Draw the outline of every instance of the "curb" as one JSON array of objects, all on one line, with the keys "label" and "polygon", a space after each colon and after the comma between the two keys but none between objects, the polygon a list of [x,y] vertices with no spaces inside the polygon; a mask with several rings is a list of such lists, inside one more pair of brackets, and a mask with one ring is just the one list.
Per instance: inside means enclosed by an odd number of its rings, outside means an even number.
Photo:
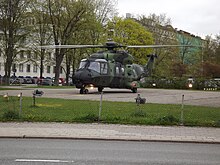
[{"label": "curb", "polygon": [[220,144],[220,142],[218,141],[207,141],[189,140],[171,140],[153,139],[134,139],[114,138],[101,138],[103,137],[98,138],[97,136],[97,138],[91,137],[93,138],[85,137],[72,137],[56,136],[50,137],[44,136],[46,137],[40,136],[28,136],[25,135],[21,136],[0,136],[0,139],[33,139],[50,139],[71,140],[92,140],[109,141],[125,141],[142,142],[158,142],[175,143],[189,143],[206,144]]}]

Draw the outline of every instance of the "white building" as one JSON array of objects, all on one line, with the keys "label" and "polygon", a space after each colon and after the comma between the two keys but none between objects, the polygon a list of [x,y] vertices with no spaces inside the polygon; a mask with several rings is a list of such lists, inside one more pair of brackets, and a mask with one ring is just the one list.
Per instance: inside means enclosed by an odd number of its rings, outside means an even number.
[{"label": "white building", "polygon": [[[31,53],[29,54],[25,54],[21,52],[22,53],[18,54],[16,59],[14,60],[11,71],[11,75],[12,77],[15,73],[15,76],[22,76],[26,77],[27,76],[36,77],[40,77],[40,61],[38,58],[38,57]],[[47,56],[45,60],[44,61],[43,77],[54,77],[55,75],[54,71],[55,67],[54,57],[52,57],[52,52],[51,55]],[[3,76],[4,76],[5,72],[4,67],[4,61],[5,61],[3,56],[1,52],[0,54],[0,75]],[[62,68],[60,72],[60,76],[61,78],[65,78],[65,70]],[[15,71],[17,72],[14,72]]]},{"label": "white building", "polygon": [[[14,58],[13,64],[11,70],[11,75],[12,77],[15,73],[15,76],[22,76],[26,77],[27,76],[36,77],[40,77],[40,57],[34,51],[30,50],[17,50],[18,54],[17,53],[15,60]],[[43,61],[44,68],[43,71],[43,77],[55,77],[54,68],[55,70],[55,62],[54,53],[52,52],[47,52]],[[0,75],[3,76],[5,75],[5,71],[4,67],[5,61],[2,49],[1,44],[0,45]],[[28,38],[24,41],[26,45],[37,45],[33,39],[37,37],[33,34],[32,33],[32,38]],[[28,19],[24,20],[24,24],[27,26],[34,26],[35,22],[33,18],[29,17]],[[65,78],[65,64],[62,65],[60,72],[60,78]],[[3,40],[3,33],[0,28],[0,42]]]}]

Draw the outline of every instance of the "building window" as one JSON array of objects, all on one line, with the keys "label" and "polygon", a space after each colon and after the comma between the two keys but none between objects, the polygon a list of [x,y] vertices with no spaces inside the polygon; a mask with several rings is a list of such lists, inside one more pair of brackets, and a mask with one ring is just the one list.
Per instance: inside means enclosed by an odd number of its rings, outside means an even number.
[{"label": "building window", "polygon": [[50,60],[52,59],[52,53],[48,53],[47,59]]},{"label": "building window", "polygon": [[20,59],[24,59],[24,51],[21,51],[20,54]]},{"label": "building window", "polygon": [[31,51],[28,51],[27,54],[27,59],[31,59]]},{"label": "building window", "polygon": [[53,66],[53,73],[55,73],[55,66]]},{"label": "building window", "polygon": [[26,72],[30,72],[30,64],[27,64]]},{"label": "building window", "polygon": [[35,25],[35,20],[36,19],[32,18],[32,25]]},{"label": "building window", "polygon": [[33,65],[33,72],[36,73],[37,73],[37,65],[35,65],[37,64]]},{"label": "building window", "polygon": [[16,69],[16,64],[13,64],[12,67],[12,71],[14,72],[18,71]]},{"label": "building window", "polygon": [[50,68],[52,67],[48,66],[47,67],[47,73],[50,73]]},{"label": "building window", "polygon": [[36,52],[34,55],[34,59],[36,60],[38,56]]},{"label": "building window", "polygon": [[23,72],[23,64],[19,64],[19,72]]}]

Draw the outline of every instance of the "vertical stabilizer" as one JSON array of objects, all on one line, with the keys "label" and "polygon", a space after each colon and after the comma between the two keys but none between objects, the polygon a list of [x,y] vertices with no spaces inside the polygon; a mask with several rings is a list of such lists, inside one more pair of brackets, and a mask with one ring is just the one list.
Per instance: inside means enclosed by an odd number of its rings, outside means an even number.
[{"label": "vertical stabilizer", "polygon": [[147,63],[144,67],[145,76],[151,76],[152,72],[155,59],[156,57],[157,59],[157,55],[153,54],[146,56],[150,58],[149,59]]}]

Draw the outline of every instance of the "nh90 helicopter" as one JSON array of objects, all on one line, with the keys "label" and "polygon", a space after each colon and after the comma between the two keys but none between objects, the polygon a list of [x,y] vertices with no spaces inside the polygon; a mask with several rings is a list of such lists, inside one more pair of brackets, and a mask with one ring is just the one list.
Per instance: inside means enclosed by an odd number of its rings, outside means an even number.
[{"label": "nh90 helicopter", "polygon": [[104,48],[107,50],[100,51],[90,55],[90,57],[81,60],[79,67],[76,71],[73,78],[75,86],[80,89],[80,94],[88,94],[88,87],[97,87],[99,92],[102,92],[103,89],[107,87],[112,88],[117,88],[130,89],[133,93],[137,93],[138,83],[142,77],[146,77],[151,75],[154,60],[157,56],[153,54],[152,55],[148,55],[149,59],[146,65],[142,66],[138,64],[134,64],[133,61],[134,61],[133,56],[124,50],[115,50],[118,48],[151,48],[174,47],[185,47],[183,46],[192,47],[189,45],[148,45],[126,46],[120,45],[115,42],[111,41],[106,43],[105,45],[63,45],[43,46],[40,48],[46,49],[51,48],[56,49],[65,48],[63,49],[74,48]]}]

